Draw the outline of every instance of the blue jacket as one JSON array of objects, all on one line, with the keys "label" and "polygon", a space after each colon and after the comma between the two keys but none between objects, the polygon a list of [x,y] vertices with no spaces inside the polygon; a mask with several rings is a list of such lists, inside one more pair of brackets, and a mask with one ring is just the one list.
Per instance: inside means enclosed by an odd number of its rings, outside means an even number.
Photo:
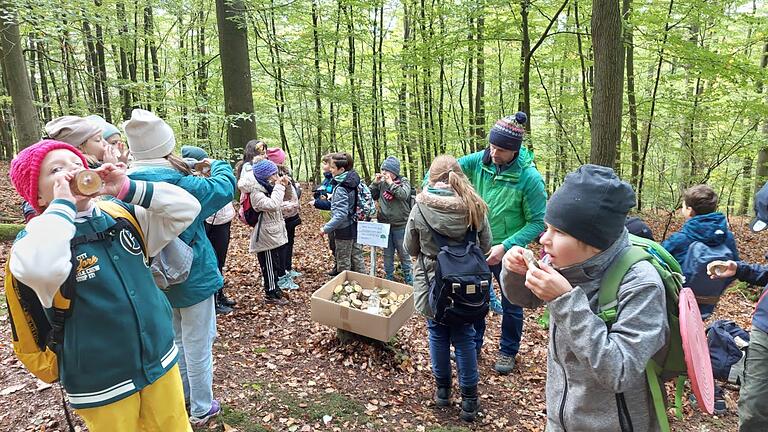
[{"label": "blue jacket", "polygon": [[692,242],[697,241],[701,242],[709,246],[717,246],[724,244],[733,252],[736,260],[738,260],[739,255],[733,235],[728,228],[725,216],[720,211],[707,214],[695,216],[685,222],[680,231],[672,234],[662,243],[662,247],[665,249],[682,265],[686,258],[689,247]]},{"label": "blue jacket", "polygon": [[185,282],[170,287],[166,294],[173,308],[185,308],[196,304],[208,298],[223,286],[223,277],[219,270],[214,250],[207,238],[204,223],[207,218],[232,201],[237,181],[229,164],[223,161],[213,161],[210,177],[201,177],[183,174],[172,168],[160,166],[145,166],[140,164],[128,171],[130,179],[170,183],[178,186],[190,193],[200,202],[201,210],[194,222],[183,232],[179,235],[180,239],[192,247],[194,256],[190,274]]},{"label": "blue jacket", "polygon": [[314,203],[314,207],[320,210],[331,210],[331,205],[330,196],[333,191],[333,175],[329,172],[324,172],[324,179],[321,185],[314,190],[313,197],[315,201]]},{"label": "blue jacket", "polygon": [[768,333],[768,294],[768,286],[768,266],[757,264],[749,264],[738,260],[737,265],[736,278],[754,285],[764,286],[763,293],[758,301],[752,322],[753,327],[756,327],[762,331]]}]

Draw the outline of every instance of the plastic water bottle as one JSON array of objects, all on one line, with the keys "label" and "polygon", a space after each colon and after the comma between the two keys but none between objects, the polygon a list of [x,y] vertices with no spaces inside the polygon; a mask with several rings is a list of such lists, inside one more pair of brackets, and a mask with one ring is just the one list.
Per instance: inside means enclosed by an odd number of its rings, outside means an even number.
[{"label": "plastic water bottle", "polygon": [[368,303],[367,312],[372,314],[376,314],[378,315],[380,311],[380,299],[378,293],[374,291],[371,295],[368,300]]}]

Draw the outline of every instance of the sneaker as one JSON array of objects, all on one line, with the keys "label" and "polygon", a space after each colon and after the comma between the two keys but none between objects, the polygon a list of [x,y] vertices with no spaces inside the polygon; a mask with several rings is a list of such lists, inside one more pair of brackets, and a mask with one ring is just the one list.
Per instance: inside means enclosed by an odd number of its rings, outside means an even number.
[{"label": "sneaker", "polygon": [[500,353],[498,358],[495,364],[494,368],[496,372],[502,375],[507,375],[512,372],[515,365],[515,356],[510,356]]},{"label": "sneaker", "polygon": [[235,300],[228,297],[222,293],[219,297],[219,302],[220,304],[228,307],[232,307],[236,305],[237,303]]},{"label": "sneaker", "polygon": [[288,277],[292,279],[299,278],[303,276],[303,273],[299,272],[295,270],[291,269],[288,273]]},{"label": "sneaker", "polygon": [[[727,406],[724,398],[722,394],[716,394],[714,400],[714,404],[713,415],[720,416],[727,414]],[[697,408],[698,406],[698,402],[696,397],[692,392],[689,396],[689,401],[692,407]]]},{"label": "sneaker", "polygon": [[218,315],[225,315],[230,313],[233,312],[233,308],[230,307],[223,304],[216,303],[215,308],[215,313]]},{"label": "sneaker", "polygon": [[299,289],[299,286],[292,281],[288,275],[286,275],[278,279],[278,287],[283,290],[295,290]]},{"label": "sneaker", "polygon": [[497,315],[502,315],[503,313],[503,309],[501,301],[497,298],[495,298],[490,301],[490,308],[493,313]]},{"label": "sneaker", "polygon": [[204,425],[212,418],[216,416],[221,413],[221,408],[217,400],[213,400],[210,409],[205,415],[200,417],[192,416],[189,417],[189,422],[194,426],[200,426]]}]

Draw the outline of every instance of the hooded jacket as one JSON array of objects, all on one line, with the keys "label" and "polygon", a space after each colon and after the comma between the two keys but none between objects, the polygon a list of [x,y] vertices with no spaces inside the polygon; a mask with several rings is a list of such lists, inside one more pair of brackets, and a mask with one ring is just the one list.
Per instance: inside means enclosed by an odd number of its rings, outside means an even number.
[{"label": "hooded jacket", "polygon": [[134,166],[127,171],[131,180],[139,180],[170,183],[178,186],[190,193],[200,204],[201,210],[195,221],[178,237],[193,248],[193,260],[190,273],[186,281],[170,287],[166,294],[173,308],[184,308],[197,304],[213,295],[223,284],[223,277],[220,272],[214,250],[206,234],[204,221],[233,200],[236,179],[229,164],[223,161],[214,161],[211,165],[211,177],[201,177],[190,175],[185,175],[171,167],[166,159],[149,159],[134,162]]},{"label": "hooded jacket", "polygon": [[[377,214],[377,221],[381,223],[388,223],[394,228],[402,228],[406,225],[411,209],[411,186],[406,177],[398,177],[399,182],[390,184],[384,181],[371,183],[370,188],[373,199],[378,201],[379,205],[379,211]],[[392,194],[392,200],[387,200],[384,196],[386,191]]]},{"label": "hooded jacket", "polygon": [[356,235],[354,228],[355,223],[354,219],[355,203],[357,192],[357,188],[361,181],[359,176],[355,170],[349,170],[335,177],[333,181],[334,187],[331,200],[331,218],[323,227],[323,231],[327,234],[335,231],[336,238],[343,240],[354,239]]},{"label": "hooded jacket", "polygon": [[283,245],[288,241],[284,218],[281,210],[284,200],[286,188],[280,184],[276,184],[271,194],[267,196],[267,191],[255,178],[252,171],[244,171],[238,183],[238,188],[244,193],[249,193],[251,205],[254,210],[262,212],[251,236],[249,247],[249,253],[257,253],[273,249]]},{"label": "hooded jacket", "polygon": [[[425,317],[432,319],[434,315],[429,305],[428,298],[429,288],[426,275],[428,272],[430,281],[435,275],[435,264],[439,248],[429,227],[430,226],[439,233],[453,240],[458,244],[463,242],[467,229],[467,208],[457,195],[443,196],[432,193],[426,188],[416,196],[417,205],[412,208],[405,230],[404,245],[410,256],[416,258],[414,273],[414,297],[416,310]],[[486,216],[482,226],[478,231],[478,245],[483,252],[487,253],[491,247],[490,227]]]},{"label": "hooded jacket", "polygon": [[764,332],[768,334],[768,266],[759,264],[749,264],[738,260],[737,265],[736,278],[754,285],[764,286],[763,292],[758,301],[752,320],[752,325]]},{"label": "hooded jacket", "polygon": [[[572,286],[572,290],[548,303],[550,322],[546,388],[547,414],[547,431],[579,431],[602,432],[629,431],[639,432],[660,430],[644,371],[648,361],[667,344],[669,338],[664,287],[659,275],[650,263],[643,261],[633,265],[622,281],[618,293],[618,320],[609,328],[597,315],[599,286],[608,268],[630,245],[626,231],[609,248],[584,262],[559,271]],[[504,294],[511,303],[532,305],[531,292],[524,286],[525,276],[503,270],[501,274]]]},{"label": "hooded jacket", "polygon": [[727,221],[724,215],[720,211],[706,214],[694,216],[686,221],[680,231],[672,234],[661,245],[682,265],[686,258],[689,247],[693,242],[698,241],[712,247],[724,244],[732,251],[736,260],[738,260],[738,252],[733,234],[729,231]]},{"label": "hooded jacket", "polygon": [[542,177],[533,164],[533,155],[523,146],[516,158],[507,168],[500,172],[490,159],[489,148],[463,157],[458,160],[460,166],[478,193],[488,205],[489,213],[488,217],[492,232],[493,245],[503,244],[506,251],[516,245],[525,247],[544,231],[544,218],[547,196]]}]

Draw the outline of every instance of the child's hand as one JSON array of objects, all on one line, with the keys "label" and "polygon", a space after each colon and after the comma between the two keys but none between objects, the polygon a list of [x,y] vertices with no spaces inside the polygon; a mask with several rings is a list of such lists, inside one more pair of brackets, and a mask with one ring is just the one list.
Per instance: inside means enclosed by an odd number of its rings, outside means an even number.
[{"label": "child's hand", "polygon": [[381,182],[383,178],[383,174],[381,173],[376,173],[375,175],[374,182],[379,183]]},{"label": "child's hand", "polygon": [[526,285],[537,297],[546,302],[550,302],[562,295],[571,291],[572,287],[568,281],[555,269],[542,261],[539,261],[540,269],[530,268],[526,274]]},{"label": "child's hand", "polygon": [[129,181],[126,172],[126,165],[122,163],[113,164],[107,163],[94,170],[99,175],[103,182],[102,194],[109,195],[118,196],[123,186],[124,182]]},{"label": "child's hand", "polygon": [[523,275],[527,273],[528,269],[527,263],[523,257],[524,248],[518,246],[514,246],[504,255],[503,260],[503,265],[508,271]]},{"label": "child's hand", "polygon": [[718,279],[727,278],[735,276],[737,269],[737,263],[733,261],[712,261],[707,266],[707,273],[711,279]]},{"label": "child's hand", "polygon": [[70,188],[70,182],[74,177],[76,173],[60,171],[56,176],[53,187],[53,199],[63,199],[68,201],[76,205],[77,201],[72,192]]},{"label": "child's hand", "polygon": [[113,164],[118,162],[120,155],[117,149],[113,145],[107,144],[104,151],[103,160],[104,163],[109,163]]},{"label": "child's hand", "polygon": [[121,140],[115,144],[115,148],[117,149],[119,153],[119,158],[118,156],[119,162],[121,162],[126,164],[128,163],[129,155],[130,152],[128,146]]},{"label": "child's hand", "polygon": [[486,260],[489,266],[492,266],[500,263],[505,254],[504,246],[500,244],[492,247],[489,255]]}]

